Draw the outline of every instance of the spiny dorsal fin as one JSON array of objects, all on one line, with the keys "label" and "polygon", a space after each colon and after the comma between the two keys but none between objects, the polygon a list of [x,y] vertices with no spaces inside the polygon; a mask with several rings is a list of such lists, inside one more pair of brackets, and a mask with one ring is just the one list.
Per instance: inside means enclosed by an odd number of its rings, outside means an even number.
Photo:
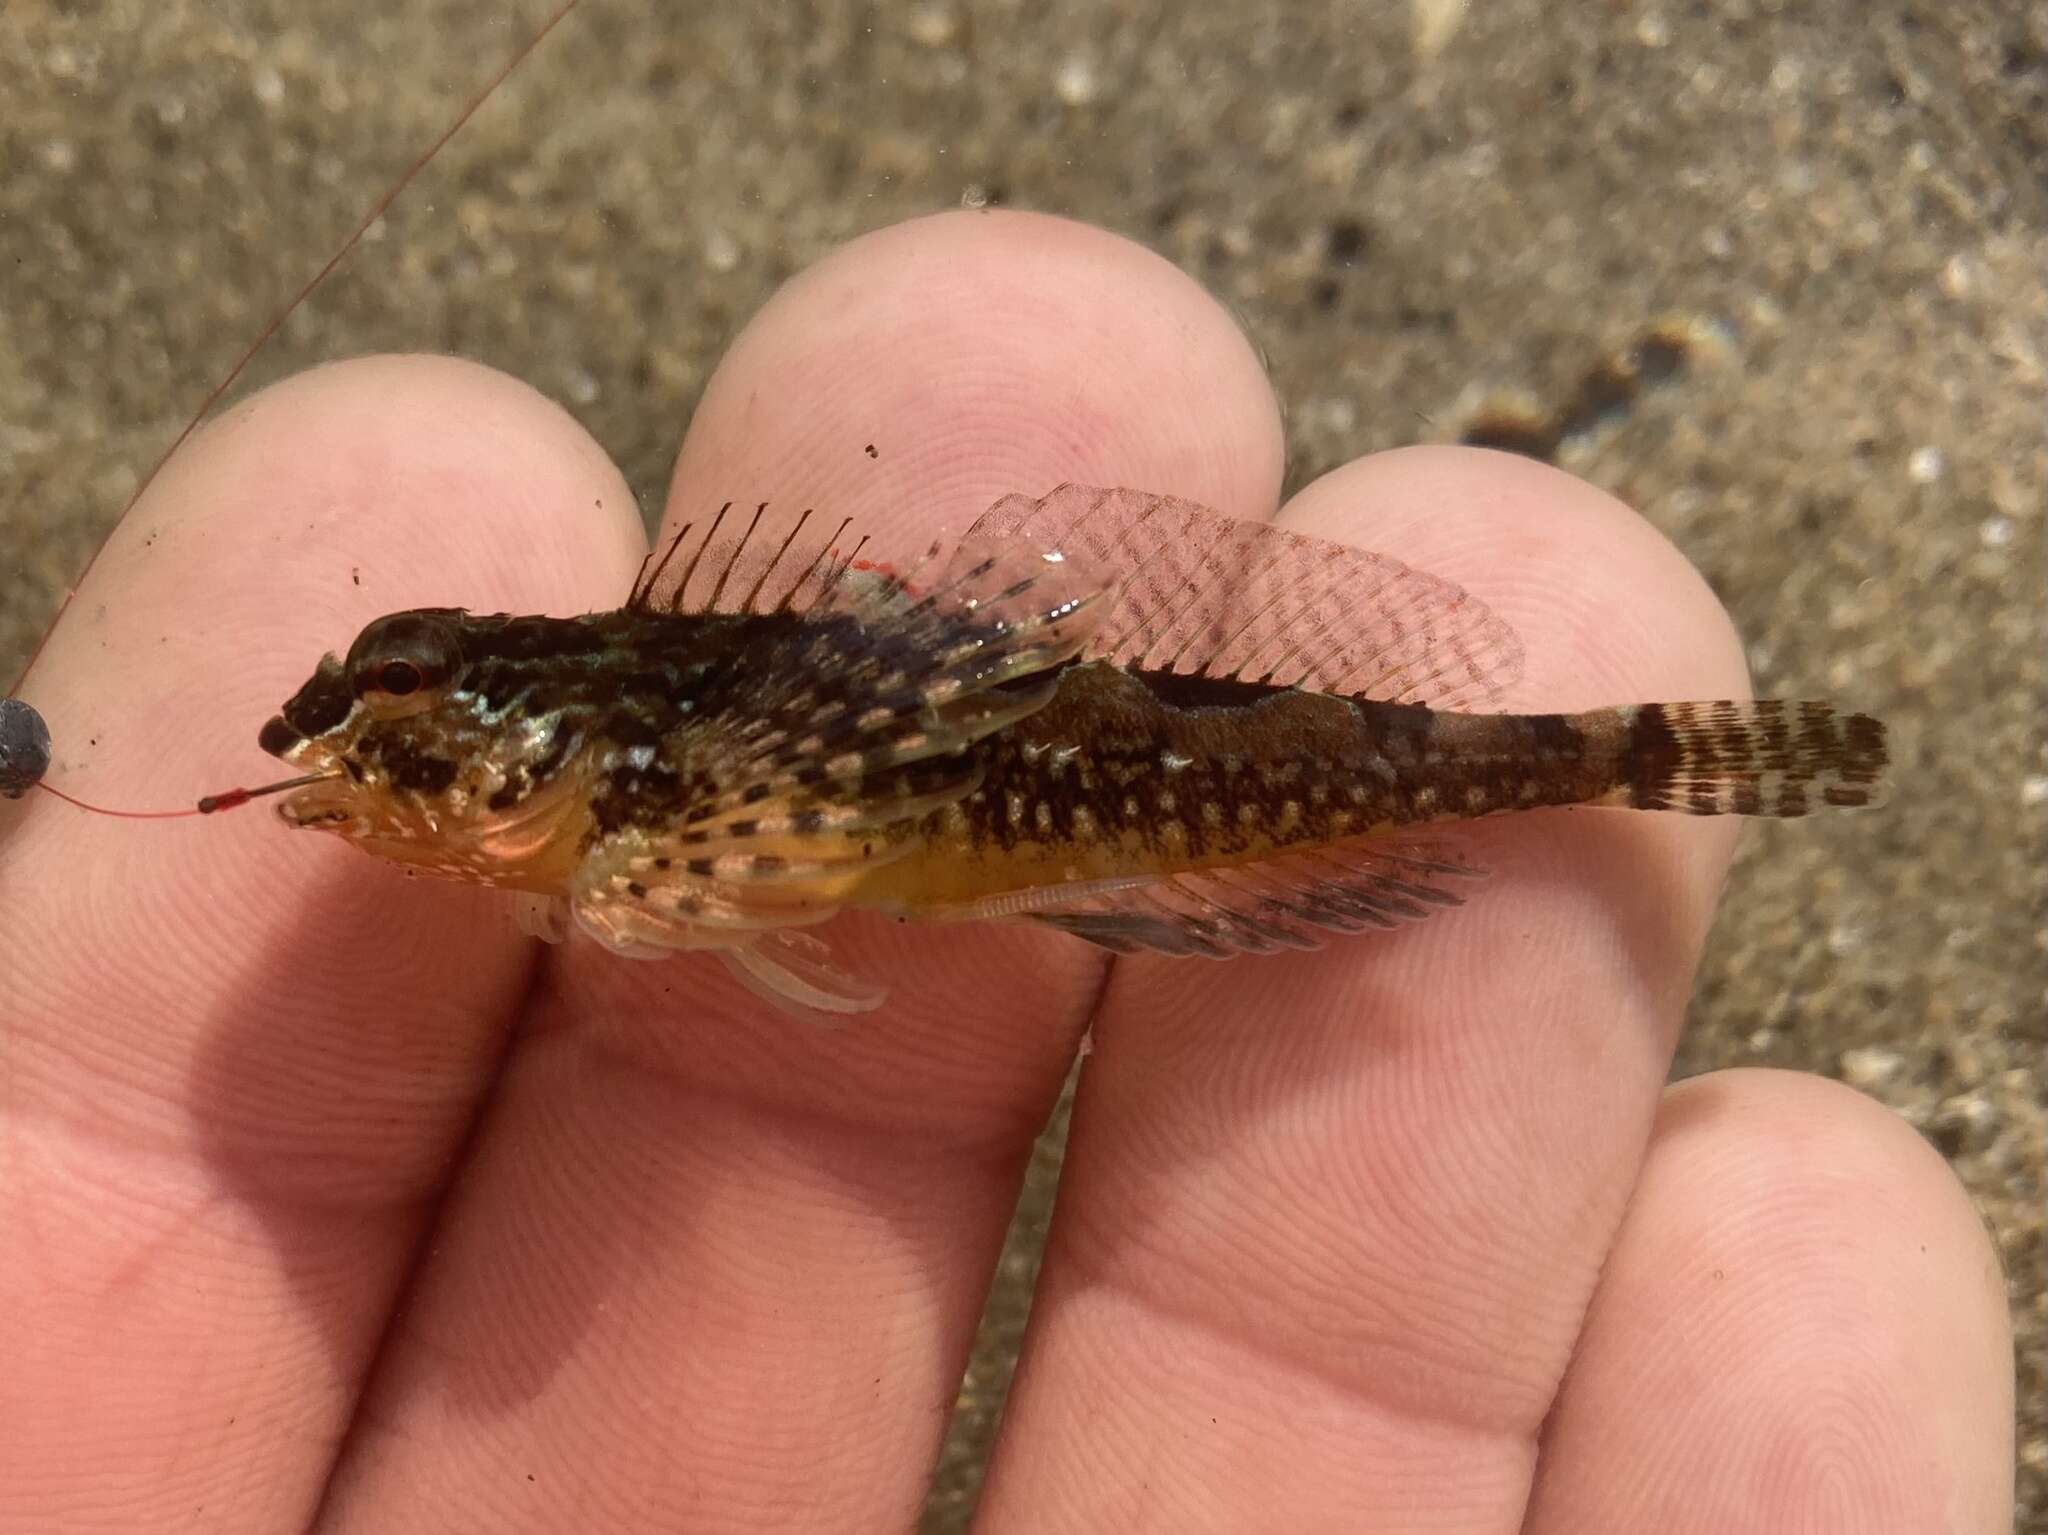
[{"label": "spiny dorsal fin", "polygon": [[684,613],[806,612],[860,564],[865,540],[851,535],[851,518],[825,516],[810,508],[783,510],[761,502],[742,509],[731,502],[685,523],[644,560],[625,607],[634,611]]}]

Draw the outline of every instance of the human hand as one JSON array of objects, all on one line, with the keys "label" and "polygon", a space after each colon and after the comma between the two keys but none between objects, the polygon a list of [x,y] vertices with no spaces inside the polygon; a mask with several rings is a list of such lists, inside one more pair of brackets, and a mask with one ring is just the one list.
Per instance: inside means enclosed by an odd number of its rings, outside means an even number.
[{"label": "human hand", "polygon": [[[1995,1258],[1949,1171],[1900,1121],[1835,1084],[1752,1071],[1663,1086],[1734,824],[1598,812],[1522,816],[1461,832],[1496,877],[1463,910],[1412,929],[1261,961],[1118,961],[1054,933],[842,920],[835,946],[892,1001],[838,1032],[775,1016],[700,955],[632,965],[584,943],[538,954],[490,892],[425,881],[257,813],[144,827],[43,804],[5,809],[0,1227],[0,1529],[893,1529],[913,1522],[1031,1140],[1092,1024],[1057,1221],[979,1526],[986,1529],[1999,1530],[2010,1517],[2011,1359]],[[241,405],[180,454],[114,537],[24,688],[77,760],[67,784],[104,803],[163,803],[253,770],[255,731],[318,658],[377,613],[419,604],[566,613],[618,603],[646,546],[625,485],[569,418],[508,378],[447,360],[377,359],[308,373]],[[670,523],[730,498],[796,500],[898,535],[1070,479],[1175,492],[1246,517],[1274,514],[1283,458],[1277,411],[1253,354],[1221,309],[1159,259],[1096,231],[1022,215],[968,213],[881,231],[798,277],[744,333],[703,398],[677,468]],[[1530,659],[1514,703],[1546,709],[1744,693],[1742,656],[1718,603],[1670,545],[1610,498],[1549,469],[1496,455],[1426,448],[1361,460],[1308,487],[1280,515],[1465,583],[1518,627]]]}]

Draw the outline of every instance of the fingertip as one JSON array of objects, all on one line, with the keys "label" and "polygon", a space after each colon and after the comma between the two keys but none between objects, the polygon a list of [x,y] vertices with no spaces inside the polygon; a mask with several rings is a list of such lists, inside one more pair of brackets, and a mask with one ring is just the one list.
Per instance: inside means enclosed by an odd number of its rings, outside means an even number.
[{"label": "fingertip", "polygon": [[1577,1356],[1549,1422],[1530,1528],[1805,1529],[1824,1514],[1845,1527],[1989,1532],[2009,1527],[2013,1388],[2010,1326],[1995,1252],[1959,1181],[1930,1147],[1894,1114],[1841,1084],[1793,1073],[1738,1069],[1691,1080],[1666,1094],[1641,1179],[1592,1306]]},{"label": "fingertip", "polygon": [[[56,753],[49,781],[102,805],[161,808],[278,774],[256,745],[260,728],[328,650],[342,651],[366,621],[392,609],[424,605],[567,611],[612,605],[627,587],[643,536],[619,474],[560,407],[497,371],[447,358],[375,357],[317,368],[258,392],[192,438],[123,520],[55,628],[22,691],[49,718]],[[479,941],[475,896],[396,881],[392,870],[323,839],[286,831],[259,807],[230,816],[152,823],[106,820],[51,802],[25,813],[6,849],[9,875],[38,898],[6,937],[29,984],[19,1001],[61,1029],[69,1012],[122,1023],[110,996],[131,999],[136,1017],[168,1011],[188,1027],[231,976],[264,973],[284,992],[334,990],[323,1006],[346,1016],[348,993],[377,986],[349,953],[352,945],[392,956],[392,965],[460,990],[461,954],[439,946],[458,935]],[[316,950],[280,965],[281,936],[305,921],[316,891],[325,932]],[[151,1071],[176,1060],[193,1041],[168,1026],[153,1037]]]},{"label": "fingertip", "polygon": [[1399,449],[1356,460],[1316,480],[1289,501],[1281,516],[1288,525],[1386,552],[1468,588],[1513,625],[1523,639],[1529,665],[1514,701],[1523,707],[1565,710],[1639,701],[1750,696],[1746,660],[1731,619],[1700,572],[1660,530],[1616,497],[1566,472],[1522,456],[1483,449],[1431,445]]},{"label": "fingertip", "polygon": [[671,487],[672,508],[773,496],[829,506],[870,526],[973,516],[1007,493],[1041,494],[1066,479],[1168,490],[1244,515],[1267,516],[1276,500],[1285,456],[1277,403],[1258,357],[1234,319],[1190,277],[1142,245],[1085,224],[1037,213],[948,212],[884,228],[850,242],[795,278],[746,327],[712,381],[692,422]]},{"label": "fingertip", "polygon": [[367,619],[404,606],[576,610],[617,602],[644,542],[630,494],[602,451],[560,407],[510,376],[456,358],[379,356],[326,365],[269,386],[205,427],[173,458],[108,540],[23,688],[49,714],[66,767],[106,798],[161,797],[167,769],[252,759],[257,728],[325,650],[343,648]]},{"label": "fingertip", "polygon": [[[262,1488],[253,1510],[312,1507],[423,1229],[490,1081],[531,956],[483,890],[428,886],[326,838],[288,831],[264,812],[142,823],[106,820],[49,801],[24,812],[0,850],[0,883],[19,895],[1,924],[9,1132],[34,1153],[10,1165],[0,1223],[36,1239],[0,1247],[0,1349],[36,1412],[8,1417],[10,1466],[36,1461],[48,1507],[120,1502],[134,1527],[163,1528],[190,1518],[192,1488]],[[159,806],[277,769],[256,750],[259,727],[318,660],[379,613],[418,604],[574,611],[619,600],[642,537],[618,474],[560,410],[502,374],[445,359],[375,358],[318,369],[257,393],[191,440],[126,517],[55,629],[23,689],[52,722],[59,780],[105,804]],[[172,1477],[138,1444],[188,1444]],[[250,1513],[263,1528],[304,1520]]]}]

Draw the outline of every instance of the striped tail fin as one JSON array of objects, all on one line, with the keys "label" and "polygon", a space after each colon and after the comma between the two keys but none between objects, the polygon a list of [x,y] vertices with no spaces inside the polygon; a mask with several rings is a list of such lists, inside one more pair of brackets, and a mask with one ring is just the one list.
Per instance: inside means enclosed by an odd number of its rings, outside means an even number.
[{"label": "striped tail fin", "polygon": [[1615,711],[1628,724],[1617,772],[1621,782],[1605,803],[1688,813],[1796,817],[1825,808],[1854,808],[1879,804],[1883,797],[1882,775],[1888,760],[1885,725],[1869,715],[1842,713],[1826,702],[1764,700],[1650,704]]}]

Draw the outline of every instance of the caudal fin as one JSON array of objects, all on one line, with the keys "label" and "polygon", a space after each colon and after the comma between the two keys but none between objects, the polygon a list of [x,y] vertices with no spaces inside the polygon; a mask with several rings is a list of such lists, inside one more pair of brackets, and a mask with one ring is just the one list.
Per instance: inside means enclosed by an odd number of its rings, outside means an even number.
[{"label": "caudal fin", "polygon": [[1825,808],[1857,808],[1882,802],[1882,775],[1888,761],[1885,724],[1867,715],[1842,713],[1826,702],[1762,700],[1648,704],[1621,713],[1632,714],[1612,803],[1689,813],[1795,817]]}]

